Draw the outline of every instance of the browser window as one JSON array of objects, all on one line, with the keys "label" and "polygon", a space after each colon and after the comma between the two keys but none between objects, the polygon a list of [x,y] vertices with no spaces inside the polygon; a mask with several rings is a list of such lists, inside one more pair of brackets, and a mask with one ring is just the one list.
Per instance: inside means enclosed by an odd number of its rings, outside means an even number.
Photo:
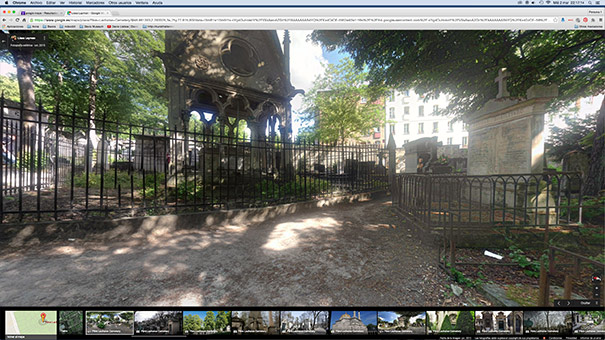
[{"label": "browser window", "polygon": [[3,0],[0,4],[0,138],[2,142],[0,204],[0,339],[262,338],[553,339],[604,339],[605,314],[603,310],[604,230],[605,8],[600,0],[402,1],[293,1]]}]

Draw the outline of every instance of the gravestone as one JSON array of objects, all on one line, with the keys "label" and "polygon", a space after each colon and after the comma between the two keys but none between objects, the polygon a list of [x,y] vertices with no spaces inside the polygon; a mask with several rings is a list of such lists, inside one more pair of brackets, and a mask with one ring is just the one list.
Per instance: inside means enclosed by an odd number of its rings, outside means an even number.
[{"label": "gravestone", "polygon": [[163,172],[167,164],[168,160],[173,161],[172,155],[169,155],[171,151],[170,142],[170,138],[166,136],[140,135],[135,136],[134,164],[134,168],[139,170]]},{"label": "gravestone", "polygon": [[544,118],[547,103],[558,95],[558,89],[556,85],[547,86],[535,85],[529,88],[526,93],[526,98],[508,97],[506,87],[506,73],[500,72],[499,81],[499,93],[496,99],[489,100],[483,108],[476,112],[467,115],[464,119],[469,124],[468,175],[518,174],[541,173],[545,167],[544,146]]},{"label": "gravestone", "polygon": [[[581,176],[582,182],[586,182],[590,166],[590,157],[586,153],[579,151],[575,150],[567,153],[563,156],[562,161],[562,172],[580,172]],[[566,191],[568,190],[572,193],[580,193],[580,182],[579,178],[574,177],[568,178],[564,176],[561,181],[562,190]]]},{"label": "gravestone", "polygon": [[[559,95],[557,85],[544,86],[540,85],[533,85],[526,92],[526,98],[509,97],[506,85],[507,72],[503,69],[495,80],[499,86],[498,94],[495,99],[490,100],[478,111],[465,115],[464,120],[469,126],[469,139],[467,173],[471,175],[505,175],[542,174],[546,165],[544,142],[544,117],[548,102]],[[495,187],[496,195],[493,200],[497,205],[506,202],[506,206],[512,206],[514,201],[520,206],[527,200],[538,209],[528,214],[539,214],[537,220],[543,225],[547,220],[552,224],[558,222],[555,210],[547,207],[553,207],[555,201],[546,184],[542,192],[519,199],[514,197],[514,186]],[[474,189],[473,197],[482,197],[484,202],[488,202],[492,198],[485,196],[488,192]]]},{"label": "gravestone", "polygon": [[438,141],[437,137],[425,137],[409,142],[404,145],[405,153],[405,164],[404,168],[406,173],[422,173],[426,172],[427,166],[430,162],[432,160],[437,158],[437,151]]}]

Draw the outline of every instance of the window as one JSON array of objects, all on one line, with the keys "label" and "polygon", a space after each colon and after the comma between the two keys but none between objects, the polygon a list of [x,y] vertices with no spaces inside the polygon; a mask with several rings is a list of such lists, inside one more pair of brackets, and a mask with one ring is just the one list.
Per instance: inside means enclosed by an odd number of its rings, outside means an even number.
[{"label": "window", "polygon": [[439,132],[438,125],[439,125],[438,122],[433,122],[433,133],[437,133]]},{"label": "window", "polygon": [[404,145],[408,143],[410,141],[408,139],[404,140],[404,144],[403,142]]},{"label": "window", "polygon": [[393,102],[395,99],[394,100],[395,96],[394,91],[390,91],[389,97],[388,101],[389,99],[389,102]]},{"label": "window", "polygon": [[396,108],[393,107],[389,108],[389,117],[390,119],[394,119],[395,117],[395,109]]},{"label": "window", "polygon": [[467,131],[468,127],[468,124],[463,124],[462,127],[462,131]]},{"label": "window", "polygon": [[402,133],[406,134],[409,134],[409,125],[410,124],[406,123],[404,125],[404,132]]},{"label": "window", "polygon": [[439,110],[439,105],[433,105],[433,110],[432,114],[434,115],[438,115],[437,114]]},{"label": "window", "polygon": [[448,138],[447,139],[447,145],[452,145],[453,143],[453,139],[454,138],[450,137]]},{"label": "window", "polygon": [[390,133],[393,135],[395,135],[395,124],[391,124],[393,125],[390,125]]},{"label": "window", "polygon": [[404,91],[404,95],[407,97],[411,96],[410,95],[410,91],[409,90],[405,90],[407,91]]},{"label": "window", "polygon": [[380,128],[379,127],[375,127],[374,130],[375,133],[379,133],[380,132]]},{"label": "window", "polygon": [[409,106],[405,106],[404,109],[404,115],[409,115],[410,111],[410,110]]},{"label": "window", "polygon": [[465,135],[465,137],[462,137],[462,146],[466,147],[468,144],[468,139]]},{"label": "window", "polygon": [[453,121],[448,121],[448,132],[453,132]]},{"label": "window", "polygon": [[424,106],[420,105],[422,106],[419,106],[418,111],[418,115],[419,117],[423,117],[424,115]]},{"label": "window", "polygon": [[418,126],[418,132],[419,134],[423,134],[424,132],[424,123],[419,123]]}]

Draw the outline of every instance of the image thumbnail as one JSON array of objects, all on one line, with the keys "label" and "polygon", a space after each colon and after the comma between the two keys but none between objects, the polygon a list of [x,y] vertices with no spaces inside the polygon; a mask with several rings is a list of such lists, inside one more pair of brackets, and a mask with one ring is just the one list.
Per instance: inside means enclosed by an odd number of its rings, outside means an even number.
[{"label": "image thumbnail", "polygon": [[231,311],[185,311],[183,314],[183,330],[185,335],[226,334],[231,334]]},{"label": "image thumbnail", "polygon": [[38,310],[40,311],[5,311],[5,335],[56,335],[57,311]]},{"label": "image thumbnail", "polygon": [[134,311],[86,311],[86,335],[134,335]]},{"label": "image thumbnail", "polygon": [[526,334],[561,334],[559,335],[571,334],[572,326],[572,311],[524,311],[523,315],[524,319],[524,328]]},{"label": "image thumbnail", "polygon": [[400,333],[421,334],[425,334],[426,330],[425,326],[426,324],[426,312],[412,311],[378,311],[378,331],[382,333]]},{"label": "image thumbnail", "polygon": [[427,315],[428,319],[427,324],[427,334],[447,334],[470,335],[474,334],[475,327],[474,320],[474,311],[427,311]]},{"label": "image thumbnail", "polygon": [[231,320],[232,330],[233,334],[250,333],[273,334],[278,334],[279,316],[279,312],[267,311],[232,311],[232,316]]},{"label": "image thumbnail", "polygon": [[592,334],[601,335],[605,334],[605,311],[574,311],[572,315],[573,319],[573,334],[584,334],[588,335]]},{"label": "image thumbnail", "polygon": [[322,335],[327,334],[327,330],[329,327],[329,323],[328,318],[330,314],[326,311],[282,311],[280,315],[280,330],[281,334],[315,334]]},{"label": "image thumbnail", "polygon": [[475,311],[475,326],[476,334],[502,334],[519,335],[523,334],[523,311]]},{"label": "image thumbnail", "polygon": [[369,334],[377,332],[377,311],[331,311],[331,325],[330,329],[332,334]]},{"label": "image thumbnail", "polygon": [[135,335],[183,335],[182,329],[183,315],[181,311],[136,311],[134,316],[135,324],[134,322]]},{"label": "image thumbnail", "polygon": [[84,331],[83,326],[83,311],[59,311],[59,333],[63,335],[83,335]]}]

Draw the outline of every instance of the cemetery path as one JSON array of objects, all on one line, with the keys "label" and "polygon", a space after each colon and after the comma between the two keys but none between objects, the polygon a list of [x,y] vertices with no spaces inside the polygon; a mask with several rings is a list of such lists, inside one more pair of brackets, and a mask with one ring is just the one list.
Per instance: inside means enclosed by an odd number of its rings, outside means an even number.
[{"label": "cemetery path", "polygon": [[[84,305],[122,306],[137,305],[318,306],[343,305],[363,306],[426,305],[459,305],[467,300],[451,295],[450,280],[444,272],[437,268],[434,243],[413,226],[405,224],[390,209],[390,202],[384,198],[371,201],[338,205],[321,209],[307,210],[257,223],[221,226],[199,229],[180,230],[167,235],[149,235],[120,242],[82,240],[48,243],[16,252],[0,251],[0,305],[73,306]],[[474,293],[465,290],[465,298]]]}]

